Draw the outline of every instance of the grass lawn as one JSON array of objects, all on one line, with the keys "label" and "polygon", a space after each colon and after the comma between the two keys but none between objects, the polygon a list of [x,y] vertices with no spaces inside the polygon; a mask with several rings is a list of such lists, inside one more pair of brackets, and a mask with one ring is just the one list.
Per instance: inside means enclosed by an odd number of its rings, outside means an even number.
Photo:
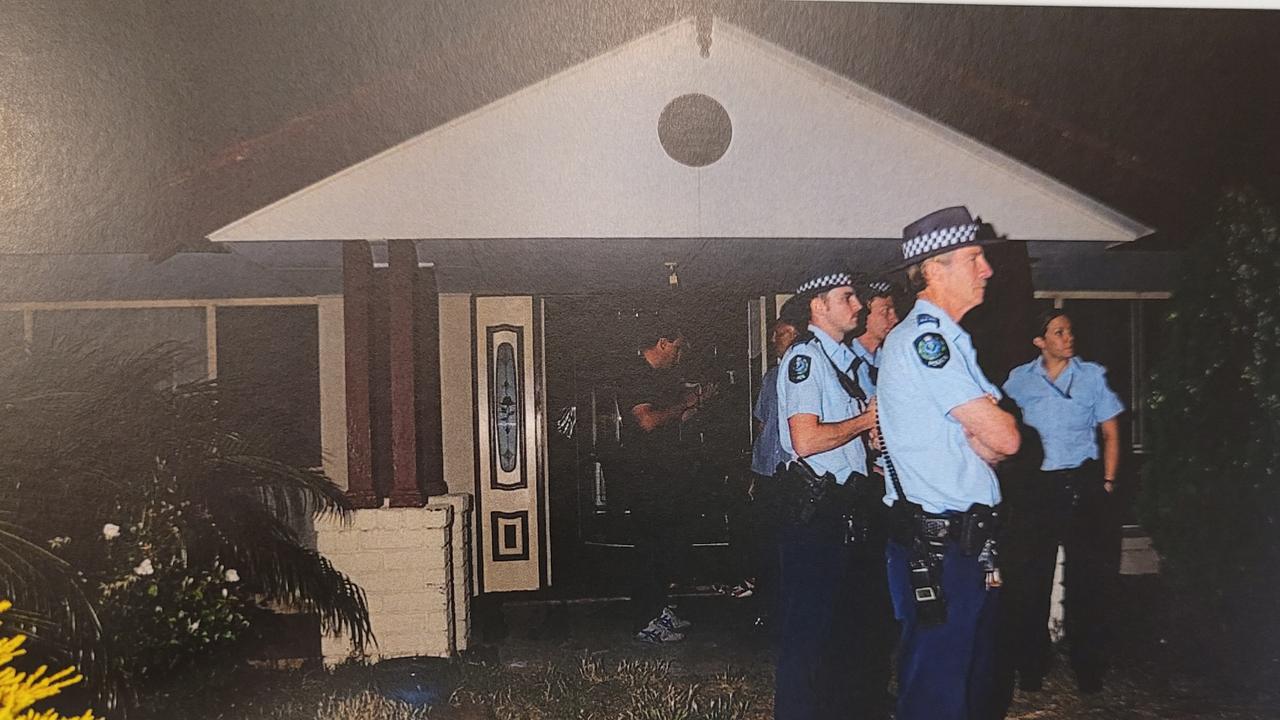
[{"label": "grass lawn", "polygon": [[[655,648],[630,641],[618,619],[618,606],[586,605],[560,608],[568,629],[550,639],[535,630],[544,623],[545,605],[507,608],[511,636],[496,645],[496,657],[487,661],[398,660],[374,666],[291,672],[245,670],[203,678],[200,691],[174,690],[153,698],[144,717],[224,720],[391,720],[445,719],[752,720],[772,718],[772,670],[768,643],[748,629],[750,615],[739,602],[723,598],[703,598],[684,601],[681,608],[698,626],[685,643]],[[1280,654],[1272,634],[1258,635],[1268,661],[1242,661],[1247,655],[1227,648],[1191,648],[1178,628],[1171,627],[1157,577],[1125,577],[1124,607],[1120,609],[1121,634],[1113,655],[1114,668],[1101,694],[1079,697],[1064,659],[1056,664],[1040,693],[1018,693],[1008,717],[1029,720],[1069,718],[1258,720],[1280,716]]]}]

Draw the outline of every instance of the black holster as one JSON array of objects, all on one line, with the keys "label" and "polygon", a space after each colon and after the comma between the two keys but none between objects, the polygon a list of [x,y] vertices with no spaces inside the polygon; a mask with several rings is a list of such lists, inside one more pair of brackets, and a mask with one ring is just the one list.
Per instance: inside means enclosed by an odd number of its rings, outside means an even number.
[{"label": "black holster", "polygon": [[980,554],[996,536],[999,519],[998,510],[984,504],[974,503],[968,510],[961,514],[958,542],[962,553],[967,556],[972,556]]},{"label": "black holster", "polygon": [[832,501],[837,489],[835,476],[829,472],[819,475],[805,462],[792,462],[784,468],[780,465],[777,476],[781,479],[783,503],[786,519],[790,523],[803,526],[810,524],[819,515],[826,516],[830,515]]},{"label": "black holster", "polygon": [[846,522],[846,543],[866,545],[882,548],[884,540],[887,536],[888,514],[889,508],[883,504],[884,492],[884,483],[882,478],[876,475],[865,475],[853,473],[845,484],[848,495],[847,509],[844,518]]}]

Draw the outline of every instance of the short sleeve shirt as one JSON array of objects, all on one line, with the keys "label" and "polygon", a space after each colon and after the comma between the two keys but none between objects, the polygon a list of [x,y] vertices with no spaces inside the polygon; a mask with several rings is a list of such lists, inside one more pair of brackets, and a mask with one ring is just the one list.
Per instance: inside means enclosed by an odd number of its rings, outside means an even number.
[{"label": "short sleeve shirt", "polygon": [[[1002,499],[995,473],[967,442],[962,424],[951,415],[952,409],[988,394],[1000,399],[1002,392],[981,373],[970,335],[940,309],[925,300],[919,300],[901,323],[890,332],[880,353],[881,364],[877,392],[879,418],[888,453],[908,499],[921,504],[928,512],[966,511],[974,502],[995,506]],[[886,504],[898,497],[890,479],[886,478]]]},{"label": "short sleeve shirt", "polygon": [[761,423],[761,428],[752,449],[752,471],[760,475],[773,476],[779,463],[786,462],[788,458],[782,448],[779,435],[777,389],[778,365],[768,370],[762,379],[761,386],[753,411],[753,417]]},{"label": "short sleeve shirt", "polygon": [[1044,459],[1041,469],[1047,471],[1074,468],[1086,461],[1099,458],[1097,426],[1122,412],[1125,406],[1107,384],[1105,367],[1073,357],[1055,381],[1048,377],[1041,357],[1012,370],[1003,388],[1022,410],[1024,421],[1039,432],[1044,450]]},{"label": "short sleeve shirt", "polygon": [[[784,356],[776,381],[779,411],[778,424],[781,445],[789,461],[797,457],[790,437],[789,418],[798,414],[815,414],[821,423],[835,423],[852,418],[864,412],[865,404],[850,396],[836,377],[837,367],[847,375],[854,359],[853,353],[848,346],[836,341],[814,326],[808,326],[813,336],[809,341],[795,343]],[[831,472],[839,484],[844,484],[852,472],[865,474],[867,470],[865,442],[859,437],[838,447],[805,458],[817,473]]]},{"label": "short sleeve shirt", "polygon": [[622,447],[624,454],[629,458],[636,461],[656,463],[664,459],[678,447],[680,438],[680,422],[670,422],[649,432],[640,429],[631,410],[638,405],[649,404],[659,407],[668,407],[679,402],[684,390],[678,374],[668,369],[656,369],[649,365],[641,356],[630,363],[623,374],[616,380],[618,408],[621,415]]}]

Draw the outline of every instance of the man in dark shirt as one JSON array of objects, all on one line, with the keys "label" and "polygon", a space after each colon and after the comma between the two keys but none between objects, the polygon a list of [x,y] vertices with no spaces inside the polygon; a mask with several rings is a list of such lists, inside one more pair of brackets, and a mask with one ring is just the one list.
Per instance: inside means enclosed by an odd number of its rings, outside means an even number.
[{"label": "man in dark shirt", "polygon": [[682,640],[690,623],[677,617],[667,601],[667,589],[676,563],[687,549],[680,514],[687,476],[680,454],[680,423],[692,416],[715,391],[714,385],[685,386],[676,371],[687,345],[683,332],[669,320],[658,320],[643,336],[639,355],[618,381],[618,405],[621,416],[622,468],[631,490],[631,510],[636,546],[636,584],[632,594],[632,618],[637,640],[658,644]]}]

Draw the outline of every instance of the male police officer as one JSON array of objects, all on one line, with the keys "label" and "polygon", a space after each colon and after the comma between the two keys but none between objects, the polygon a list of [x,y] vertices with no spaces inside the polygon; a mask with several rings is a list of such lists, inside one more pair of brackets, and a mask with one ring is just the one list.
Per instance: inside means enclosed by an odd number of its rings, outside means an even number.
[{"label": "male police officer", "polygon": [[783,448],[791,462],[787,474],[792,515],[781,534],[781,573],[779,606],[781,642],[777,659],[775,717],[784,720],[852,717],[857,700],[855,690],[859,620],[852,608],[858,581],[848,542],[848,517],[855,484],[866,481],[867,455],[864,437],[875,425],[875,403],[863,394],[850,371],[855,357],[842,339],[858,326],[860,305],[849,273],[836,268],[822,268],[798,287],[797,296],[808,309],[807,337],[795,343],[783,358],[777,380],[779,433]]},{"label": "male police officer", "polygon": [[857,286],[857,292],[863,305],[866,318],[863,331],[849,344],[857,359],[857,381],[869,397],[875,395],[879,369],[879,350],[888,334],[899,322],[894,301],[895,285],[889,281],[878,279]]},{"label": "male police officer", "polygon": [[886,493],[894,505],[895,529],[887,548],[890,587],[895,610],[903,626],[900,646],[898,720],[967,720],[988,714],[998,575],[994,566],[991,510],[1001,501],[1000,491],[992,465],[1017,451],[1020,439],[1014,418],[995,405],[1001,391],[981,373],[970,337],[958,324],[964,315],[983,301],[987,279],[993,275],[981,245],[993,240],[964,207],[951,207],[932,213],[904,228],[903,259],[918,300],[900,324],[889,334],[883,348],[877,398],[890,478]]}]

